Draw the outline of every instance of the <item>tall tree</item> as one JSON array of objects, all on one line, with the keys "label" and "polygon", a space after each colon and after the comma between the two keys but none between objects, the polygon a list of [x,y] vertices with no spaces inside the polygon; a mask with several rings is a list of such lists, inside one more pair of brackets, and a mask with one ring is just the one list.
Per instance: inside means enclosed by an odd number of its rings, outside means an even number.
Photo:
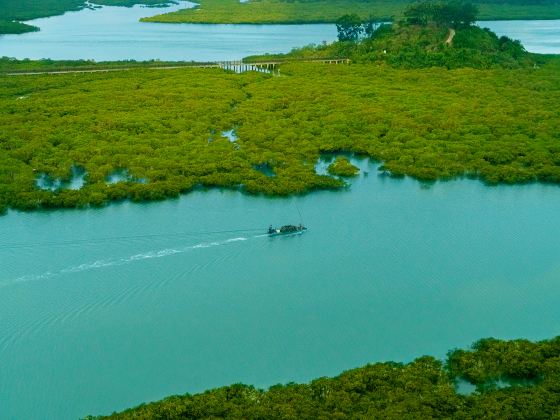
[{"label": "tall tree", "polygon": [[358,15],[354,14],[348,14],[341,17],[336,21],[336,25],[338,33],[338,41],[357,41],[364,30],[361,19]]},{"label": "tall tree", "polygon": [[407,21],[412,24],[422,25],[426,25],[433,20],[436,6],[434,2],[430,1],[423,1],[410,4],[404,11],[404,15]]},{"label": "tall tree", "polygon": [[472,4],[464,2],[459,0],[447,2],[436,2],[428,0],[412,4],[408,6],[404,13],[406,18],[409,23],[420,25],[426,25],[432,23],[444,26],[459,28],[469,26],[477,20],[478,8]]},{"label": "tall tree", "polygon": [[363,30],[365,34],[365,36],[369,38],[373,37],[373,36],[375,32],[383,23],[383,19],[372,15],[370,15],[370,16],[363,24]]},{"label": "tall tree", "polygon": [[454,20],[452,23],[455,27],[465,26],[469,26],[475,22],[479,11],[477,6],[473,5],[472,3],[456,2],[454,8],[455,9]]}]

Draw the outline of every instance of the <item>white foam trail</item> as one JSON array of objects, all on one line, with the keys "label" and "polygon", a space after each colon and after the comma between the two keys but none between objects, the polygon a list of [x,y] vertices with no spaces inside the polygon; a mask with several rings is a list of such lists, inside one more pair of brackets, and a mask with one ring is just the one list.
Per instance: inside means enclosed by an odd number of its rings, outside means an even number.
[{"label": "white foam trail", "polygon": [[[198,244],[179,249],[166,249],[136,254],[126,257],[114,260],[99,260],[92,263],[86,263],[75,266],[68,267],[55,272],[48,271],[39,275],[28,275],[17,278],[17,279],[0,282],[0,288],[18,283],[43,280],[68,273],[76,273],[115,266],[118,266],[133,263],[139,261],[170,256],[195,250],[213,247],[241,241],[245,241],[249,239],[245,237],[237,237],[225,240]],[[264,236],[259,234],[257,237]]]},{"label": "white foam trail", "polygon": [[93,263],[87,263],[76,266],[71,267],[61,270],[60,273],[71,273],[80,272],[92,269],[105,267],[113,265],[111,261],[97,261]]},{"label": "white foam trail", "polygon": [[244,237],[237,237],[239,238],[235,238],[229,239],[225,242],[227,243],[241,241],[245,241],[248,239]]},{"label": "white foam trail", "polygon": [[50,278],[56,275],[56,273],[48,272],[47,272],[37,275],[27,275],[16,278],[17,279],[1,282],[0,283],[0,287],[8,286],[9,285],[18,283],[22,283],[32,281],[36,281]]}]

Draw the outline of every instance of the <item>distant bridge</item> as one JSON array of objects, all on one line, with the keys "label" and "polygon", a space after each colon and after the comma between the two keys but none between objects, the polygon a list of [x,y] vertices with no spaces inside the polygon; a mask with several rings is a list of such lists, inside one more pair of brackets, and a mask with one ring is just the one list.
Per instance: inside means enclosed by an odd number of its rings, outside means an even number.
[{"label": "distant bridge", "polygon": [[298,62],[311,62],[327,64],[349,64],[350,60],[346,58],[331,58],[329,59],[307,59],[285,60],[278,60],[247,62],[239,61],[225,61],[202,63],[189,63],[174,65],[141,65],[125,67],[97,67],[63,68],[47,70],[27,71],[16,71],[0,73],[9,76],[35,75],[56,74],[98,73],[103,72],[130,71],[139,69],[162,70],[170,70],[186,68],[220,68],[229,71],[240,73],[248,71],[256,71],[277,74],[279,65]]},{"label": "distant bridge", "polygon": [[283,64],[299,62],[311,62],[327,64],[350,64],[350,59],[330,58],[332,59],[309,59],[281,60],[259,61],[250,62],[238,61],[228,61],[215,63],[215,67],[221,68],[227,71],[232,71],[239,73],[250,71],[264,72],[269,73],[276,74],[280,73],[278,67]]}]

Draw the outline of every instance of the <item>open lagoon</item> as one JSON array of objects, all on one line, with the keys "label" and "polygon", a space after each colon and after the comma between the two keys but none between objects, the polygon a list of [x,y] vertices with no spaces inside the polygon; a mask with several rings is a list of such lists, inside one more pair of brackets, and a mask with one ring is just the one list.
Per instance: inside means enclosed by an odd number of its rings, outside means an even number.
[{"label": "open lagoon", "polygon": [[[193,392],[240,381],[261,386],[288,381],[303,381],[380,360],[408,361],[425,353],[442,358],[449,348],[465,346],[482,337],[542,339],[557,335],[560,327],[557,298],[560,293],[560,226],[557,215],[560,204],[560,190],[557,186],[535,185],[488,187],[477,181],[461,180],[424,185],[412,179],[395,179],[377,175],[376,165],[364,160],[359,165],[370,173],[354,180],[349,191],[313,193],[303,197],[280,199],[249,196],[233,191],[196,191],[177,200],[146,204],[122,203],[99,209],[11,213],[0,218],[0,399],[3,419],[74,419],[89,413],[106,413],[176,393]],[[299,223],[298,207],[310,231],[300,236],[270,238],[263,234],[269,224]]]},{"label": "open lagoon", "polygon": [[[27,23],[40,27],[40,32],[0,36],[0,56],[36,59],[46,58],[55,59],[92,59],[98,61],[133,59],[138,61],[155,59],[175,61],[214,61],[237,60],[247,56],[256,54],[289,52],[292,48],[304,46],[313,43],[330,42],[336,39],[337,32],[334,24],[277,25],[224,25],[139,23],[140,18],[194,6],[192,3],[182,1],[168,8],[151,8],[136,6],[131,8],[117,7],[105,7],[68,12],[63,15],[33,20]],[[499,34],[521,40],[529,51],[543,53],[560,53],[560,20],[546,21],[491,21],[479,22],[480,26],[488,27]]]}]

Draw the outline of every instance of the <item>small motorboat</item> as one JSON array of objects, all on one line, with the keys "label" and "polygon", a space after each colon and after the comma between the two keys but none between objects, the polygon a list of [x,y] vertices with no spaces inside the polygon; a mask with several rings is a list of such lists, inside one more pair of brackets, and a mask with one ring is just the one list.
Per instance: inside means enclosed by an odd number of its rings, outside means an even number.
[{"label": "small motorboat", "polygon": [[282,226],[279,228],[275,228],[271,225],[268,230],[268,235],[271,236],[285,235],[296,234],[300,234],[304,233],[307,229],[306,227],[301,224],[297,225],[286,225]]}]

